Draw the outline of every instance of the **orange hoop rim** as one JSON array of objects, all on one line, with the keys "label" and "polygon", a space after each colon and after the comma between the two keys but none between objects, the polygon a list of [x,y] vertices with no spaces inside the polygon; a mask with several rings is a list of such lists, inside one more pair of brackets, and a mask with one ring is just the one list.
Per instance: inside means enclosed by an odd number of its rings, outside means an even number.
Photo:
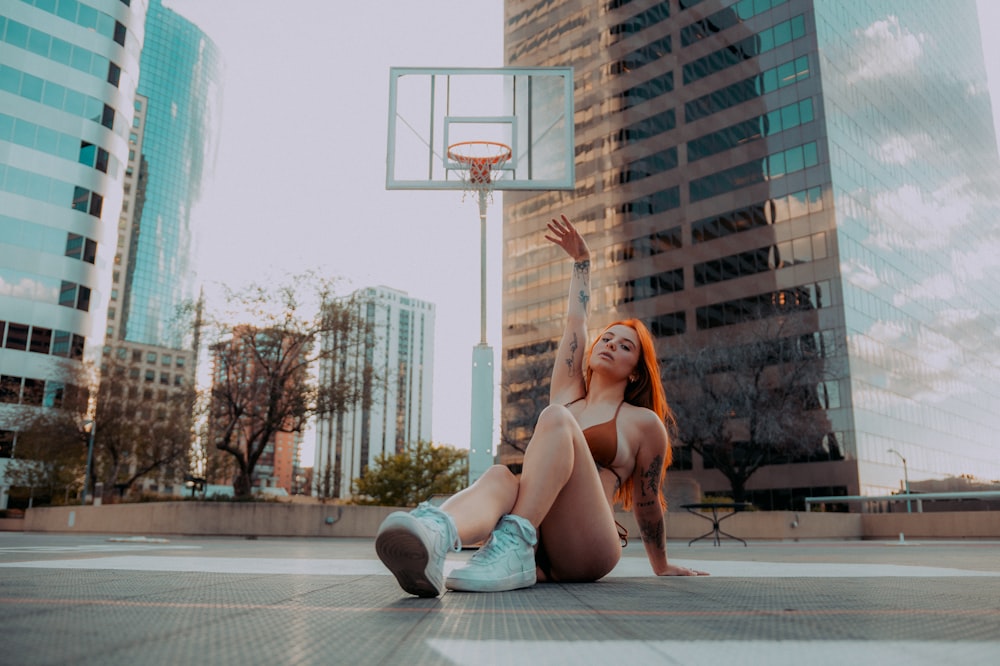
[{"label": "orange hoop rim", "polygon": [[[488,165],[490,166],[504,163],[510,160],[512,156],[512,150],[510,146],[501,142],[485,140],[473,140],[455,143],[448,146],[447,154],[449,158],[459,163],[481,168]],[[489,156],[479,156],[465,155],[454,151],[465,146],[474,146],[472,145],[485,146],[490,146],[501,149],[497,155]]]}]

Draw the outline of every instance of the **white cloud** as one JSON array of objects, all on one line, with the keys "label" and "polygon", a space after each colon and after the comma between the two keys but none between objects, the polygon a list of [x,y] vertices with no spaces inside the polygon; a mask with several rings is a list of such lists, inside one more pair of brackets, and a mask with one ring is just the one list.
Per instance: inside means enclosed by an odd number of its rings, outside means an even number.
[{"label": "white cloud", "polygon": [[900,24],[899,19],[891,14],[886,19],[877,21],[866,28],[857,32],[858,46],[853,60],[859,65],[849,77],[852,82],[877,79],[890,75],[905,73],[915,68],[924,50],[924,45],[928,38],[923,34],[914,34]]}]

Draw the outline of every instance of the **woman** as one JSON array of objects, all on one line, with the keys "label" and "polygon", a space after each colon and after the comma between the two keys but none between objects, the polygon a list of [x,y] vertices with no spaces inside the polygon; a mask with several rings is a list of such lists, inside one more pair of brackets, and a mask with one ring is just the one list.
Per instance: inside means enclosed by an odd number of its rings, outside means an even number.
[{"label": "woman", "polygon": [[[629,320],[608,326],[585,352],[591,254],[586,243],[566,217],[550,222],[546,239],[561,247],[574,261],[566,326],[558,348],[550,386],[550,404],[540,415],[525,454],[520,478],[501,465],[493,466],[470,487],[450,498],[439,508],[424,503],[411,512],[395,512],[386,518],[376,536],[376,553],[408,593],[425,597],[437,596],[447,589],[467,591],[500,591],[532,586],[538,581],[592,582],[603,577],[617,565],[623,549],[612,506],[617,502],[633,510],[648,559],[656,575],[704,575],[699,571],[667,563],[661,481],[671,456],[665,422],[670,416],[661,383],[652,337],[639,320]],[[489,538],[464,566],[443,577],[446,552]]]}]

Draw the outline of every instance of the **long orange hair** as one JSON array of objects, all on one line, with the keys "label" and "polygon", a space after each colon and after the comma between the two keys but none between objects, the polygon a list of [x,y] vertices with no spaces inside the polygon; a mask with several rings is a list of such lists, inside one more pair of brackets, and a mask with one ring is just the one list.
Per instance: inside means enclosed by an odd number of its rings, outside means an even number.
[{"label": "long orange hair", "polygon": [[[590,345],[586,358],[590,358],[596,345],[607,330],[616,325],[624,325],[634,330],[638,338],[639,358],[634,373],[637,379],[629,381],[626,387],[624,398],[627,403],[649,409],[658,415],[665,425],[670,426],[674,425],[674,416],[668,404],[663,387],[653,338],[646,326],[640,320],[632,318],[611,323],[603,329]],[[634,483],[621,483],[615,495],[615,501],[620,502],[625,510],[631,509]],[[661,474],[661,479],[672,460],[672,450],[668,443]],[[585,373],[586,386],[589,391],[593,370],[588,366]],[[662,490],[658,490],[661,506],[666,507],[666,502],[662,494]]]}]

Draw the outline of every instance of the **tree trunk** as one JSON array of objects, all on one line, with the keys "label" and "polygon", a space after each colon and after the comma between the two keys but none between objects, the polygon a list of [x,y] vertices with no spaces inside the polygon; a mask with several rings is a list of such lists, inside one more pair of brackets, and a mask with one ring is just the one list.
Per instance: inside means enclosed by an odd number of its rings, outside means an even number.
[{"label": "tree trunk", "polygon": [[746,494],[746,489],[745,487],[746,479],[730,478],[733,501],[737,503],[745,502]]},{"label": "tree trunk", "polygon": [[233,487],[235,496],[241,498],[245,498],[251,496],[251,482],[249,474],[241,470],[234,481]]}]

